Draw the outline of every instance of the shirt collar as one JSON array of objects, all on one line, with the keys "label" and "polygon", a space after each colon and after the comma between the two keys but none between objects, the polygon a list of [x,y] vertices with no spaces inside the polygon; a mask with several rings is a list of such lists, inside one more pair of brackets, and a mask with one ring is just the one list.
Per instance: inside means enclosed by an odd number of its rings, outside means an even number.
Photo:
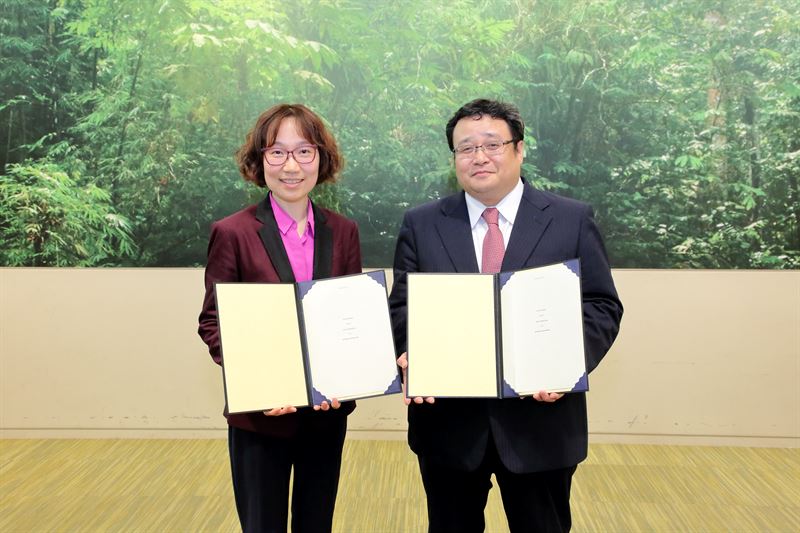
[{"label": "shirt collar", "polygon": [[[296,227],[296,221],[282,209],[282,207],[275,200],[272,193],[270,192],[269,196],[275,220],[281,233],[285,236],[288,232]],[[310,200],[308,202],[307,223],[307,227],[310,234],[312,237],[314,234],[314,219],[312,206]]]},{"label": "shirt collar", "polygon": [[465,195],[470,222],[470,226],[474,228],[480,219],[484,210],[488,207],[496,207],[503,218],[512,225],[513,225],[519,206],[522,196],[524,187],[522,180],[519,180],[516,186],[499,202],[494,206],[486,206],[466,192]]}]

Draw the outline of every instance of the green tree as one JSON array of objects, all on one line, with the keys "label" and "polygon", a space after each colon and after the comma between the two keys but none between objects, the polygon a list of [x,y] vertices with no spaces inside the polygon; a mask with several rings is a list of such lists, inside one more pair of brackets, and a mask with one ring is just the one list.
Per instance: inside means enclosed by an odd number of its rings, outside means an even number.
[{"label": "green tree", "polygon": [[75,187],[105,190],[113,210],[128,221],[136,252],[118,257],[119,265],[190,265],[203,263],[209,223],[261,197],[264,193],[240,180],[232,156],[260,112],[278,101],[304,102],[322,115],[341,144],[347,163],[342,183],[315,191],[315,200],[343,211],[360,223],[365,265],[390,265],[397,228],[406,209],[455,190],[455,183],[443,124],[462,103],[477,97],[495,97],[518,104],[527,123],[524,175],[536,185],[593,203],[615,267],[726,268],[795,268],[800,266],[800,51],[800,16],[790,0],[607,0],[529,1],[473,0],[394,2],[387,0],[307,0],[255,3],[244,0],[0,0],[0,150],[5,174],[13,163],[56,169],[74,180]]},{"label": "green tree", "polygon": [[81,187],[54,164],[13,164],[5,175],[0,176],[0,263],[9,266],[108,266],[118,264],[121,258],[133,255],[136,246],[132,239],[128,222],[111,207],[108,193],[93,185]]}]

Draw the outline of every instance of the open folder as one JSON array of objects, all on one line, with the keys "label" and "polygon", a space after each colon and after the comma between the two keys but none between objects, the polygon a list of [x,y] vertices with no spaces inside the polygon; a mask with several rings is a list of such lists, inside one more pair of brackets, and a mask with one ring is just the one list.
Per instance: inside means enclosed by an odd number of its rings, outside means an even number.
[{"label": "open folder", "polygon": [[541,390],[552,392],[579,392],[588,390],[584,346],[579,259],[573,259],[561,263],[512,272],[490,274],[408,273],[408,396],[508,398],[532,394]]},{"label": "open folder", "polygon": [[401,391],[388,309],[385,274],[382,270],[360,274],[288,284],[248,283],[216,283],[215,287],[222,352],[225,396],[229,413],[260,411],[288,405],[305,406],[332,399],[347,400],[395,393]]}]

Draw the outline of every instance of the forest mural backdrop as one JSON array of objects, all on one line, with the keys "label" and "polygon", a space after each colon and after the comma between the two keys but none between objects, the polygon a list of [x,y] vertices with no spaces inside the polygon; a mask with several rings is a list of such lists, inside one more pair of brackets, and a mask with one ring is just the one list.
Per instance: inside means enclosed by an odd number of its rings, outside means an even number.
[{"label": "forest mural backdrop", "polygon": [[795,0],[403,0],[0,0],[0,266],[188,266],[204,264],[209,223],[259,199],[264,193],[240,179],[232,156],[260,111],[279,101],[303,102],[324,116],[340,143],[348,164],[339,185],[320,188],[315,199],[359,221],[365,266],[389,266],[403,211],[455,190],[444,124],[460,105],[476,97],[496,97],[519,105],[526,123],[527,155],[523,173],[538,187],[593,203],[615,268],[799,268],[800,259],[800,11]]}]

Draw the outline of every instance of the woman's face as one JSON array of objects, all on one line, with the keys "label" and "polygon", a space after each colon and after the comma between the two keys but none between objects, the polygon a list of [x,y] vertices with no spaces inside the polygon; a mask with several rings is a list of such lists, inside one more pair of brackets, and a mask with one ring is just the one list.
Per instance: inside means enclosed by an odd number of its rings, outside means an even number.
[{"label": "woman's face", "polygon": [[[294,117],[287,117],[280,123],[274,143],[267,149],[273,149],[277,152],[292,152],[281,165],[272,165],[267,162],[269,150],[263,152],[262,161],[266,185],[272,193],[277,202],[282,205],[295,205],[306,206],[308,195],[317,183],[318,176],[320,155],[312,143],[303,137],[298,128]],[[311,162],[305,163],[298,163],[295,158],[295,154],[310,147],[317,152]]]}]

